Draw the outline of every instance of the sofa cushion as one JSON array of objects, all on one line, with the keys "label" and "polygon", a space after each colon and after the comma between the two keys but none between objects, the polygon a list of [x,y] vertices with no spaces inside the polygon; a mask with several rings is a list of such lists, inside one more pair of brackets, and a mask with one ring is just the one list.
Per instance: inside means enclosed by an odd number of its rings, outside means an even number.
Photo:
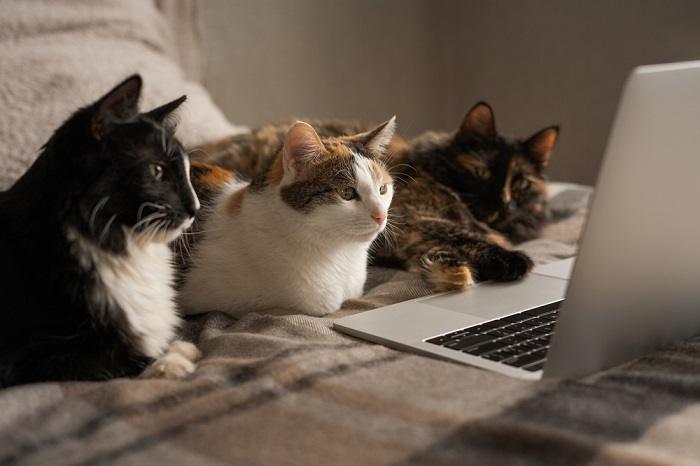
[{"label": "sofa cushion", "polygon": [[154,107],[185,93],[189,99],[179,112],[180,120],[178,135],[187,147],[234,134],[242,129],[230,124],[212,101],[206,90],[198,83],[185,79],[182,69],[173,57],[179,56],[173,31],[165,17],[153,2],[140,0],[105,0],[85,2],[73,2],[62,0],[19,0],[2,2],[0,18],[0,143],[0,189],[6,189],[31,163],[52,132],[76,109],[93,101],[131,73],[140,73],[144,79],[142,108]]}]

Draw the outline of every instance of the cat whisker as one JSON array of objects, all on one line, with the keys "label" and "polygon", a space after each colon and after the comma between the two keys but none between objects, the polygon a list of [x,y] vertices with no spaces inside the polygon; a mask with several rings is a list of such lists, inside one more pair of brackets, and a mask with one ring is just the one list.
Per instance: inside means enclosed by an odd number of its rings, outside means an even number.
[{"label": "cat whisker", "polygon": [[191,252],[189,248],[189,242],[188,238],[184,237],[180,237],[176,242],[176,246],[175,246],[178,251],[182,264],[187,263],[187,259],[191,259]]},{"label": "cat whisker", "polygon": [[147,239],[146,243],[151,243],[157,234],[161,231],[161,227],[163,223],[163,220],[159,220],[151,224],[151,226]]},{"label": "cat whisker", "polygon": [[189,241],[189,238],[183,238],[183,240],[184,240],[182,244],[184,248],[186,254],[186,258],[191,260],[192,258],[192,249],[191,251],[192,246]]},{"label": "cat whisker", "polygon": [[387,222],[387,228],[395,228],[406,225],[406,222],[402,222],[398,221],[391,216],[389,216]]},{"label": "cat whisker", "polygon": [[394,169],[400,167],[406,167],[414,171],[416,171],[416,168],[413,166],[409,164],[403,163],[399,163],[401,164],[396,164],[391,166],[390,169]]},{"label": "cat whisker", "polygon": [[203,229],[199,228],[196,230],[189,230],[182,232],[182,235],[193,236],[195,236],[210,233],[216,233],[221,232],[226,230],[223,228],[212,229],[214,228],[207,229]]},{"label": "cat whisker", "polygon": [[394,175],[393,177],[393,181],[395,185],[399,185],[403,184],[404,185],[408,184],[411,180],[406,176],[401,175],[401,176]]},{"label": "cat whisker", "polygon": [[415,178],[410,175],[403,173],[401,174],[396,174],[392,175],[393,179],[400,182],[406,184],[408,180],[409,181],[415,182]]},{"label": "cat whisker", "polygon": [[397,214],[390,212],[388,212],[387,218],[393,221],[397,219],[403,219],[407,217],[404,215]]},{"label": "cat whisker", "polygon": [[94,230],[95,226],[94,224],[98,213],[104,206],[109,200],[110,196],[104,196],[97,202],[92,211],[89,220],[89,229],[92,235],[96,235]]},{"label": "cat whisker", "polygon": [[370,246],[369,250],[374,254],[383,247],[383,248],[391,250],[396,247],[396,236],[394,232],[389,228],[385,228],[385,229]]},{"label": "cat whisker", "polygon": [[162,205],[156,203],[148,202],[143,202],[139,207],[137,214],[137,221],[140,221],[143,213],[143,210],[147,207],[151,207],[158,210],[166,210],[166,207]]},{"label": "cat whisker", "polygon": [[165,217],[167,214],[164,212],[158,212],[150,214],[141,220],[140,220],[135,223],[132,228],[135,232],[136,231],[141,227],[141,225],[147,224],[152,221],[161,218]]},{"label": "cat whisker", "polygon": [[402,231],[396,227],[392,226],[393,227],[385,229],[386,233],[382,236],[389,250],[395,249],[398,245],[398,235]]},{"label": "cat whisker", "polygon": [[117,216],[117,214],[113,214],[110,218],[106,223],[98,239],[98,245],[100,245],[101,246],[108,233],[111,226]]},{"label": "cat whisker", "polygon": [[[417,170],[412,165],[401,163],[403,164],[396,164],[391,166],[388,170],[392,176],[397,176],[402,175],[411,176],[411,173],[416,174]],[[402,166],[406,169],[401,169]]]},{"label": "cat whisker", "polygon": [[387,151],[386,151],[383,157],[383,159],[382,163],[386,166],[390,163],[395,156],[395,153]]},{"label": "cat whisker", "polygon": [[388,223],[387,221],[386,229],[388,229],[391,231],[396,231],[400,232],[402,231],[401,226],[404,225],[393,221],[394,220],[389,219]]}]

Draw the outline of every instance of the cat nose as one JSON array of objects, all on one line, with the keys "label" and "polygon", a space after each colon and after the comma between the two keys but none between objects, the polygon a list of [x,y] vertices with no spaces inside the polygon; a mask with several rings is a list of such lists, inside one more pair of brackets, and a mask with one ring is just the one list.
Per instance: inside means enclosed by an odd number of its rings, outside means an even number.
[{"label": "cat nose", "polygon": [[383,223],[386,219],[386,214],[384,213],[376,213],[372,215],[372,216],[375,222],[379,225],[383,224]]},{"label": "cat nose", "polygon": [[197,198],[191,200],[187,205],[186,209],[188,214],[192,217],[194,217],[198,211],[200,207],[200,204]]}]

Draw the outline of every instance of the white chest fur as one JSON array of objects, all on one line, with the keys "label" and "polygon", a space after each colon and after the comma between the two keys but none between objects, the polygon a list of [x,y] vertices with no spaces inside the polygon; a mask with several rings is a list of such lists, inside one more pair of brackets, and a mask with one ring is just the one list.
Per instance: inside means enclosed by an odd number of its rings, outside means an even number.
[{"label": "white chest fur", "polygon": [[257,310],[282,313],[299,312],[317,316],[325,315],[338,309],[344,300],[361,296],[366,277],[368,241],[339,242],[337,238],[326,237],[305,228],[303,214],[290,210],[276,195],[248,195],[241,211],[234,215],[227,211],[225,200],[228,194],[242,186],[233,186],[222,197],[204,228],[206,232],[203,240],[198,246],[180,296],[182,307],[187,314],[218,310],[238,315]]},{"label": "white chest fur", "polygon": [[67,236],[83,268],[94,267],[98,277],[98,284],[91,290],[89,298],[97,307],[118,306],[124,313],[132,334],[138,339],[139,349],[144,355],[155,358],[163,354],[174,337],[180,321],[176,311],[171,253],[167,245],[158,243],[142,244],[129,240],[126,255],[116,255],[103,251],[74,231],[69,231]]}]

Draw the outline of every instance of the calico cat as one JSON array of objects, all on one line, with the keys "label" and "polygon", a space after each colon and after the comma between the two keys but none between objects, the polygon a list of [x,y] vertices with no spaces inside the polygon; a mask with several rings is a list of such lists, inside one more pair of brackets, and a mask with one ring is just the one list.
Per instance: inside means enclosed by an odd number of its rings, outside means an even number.
[{"label": "calico cat", "polygon": [[281,309],[285,312],[305,312],[319,317],[338,309],[344,300],[361,296],[366,276],[368,250],[372,242],[386,226],[388,209],[393,195],[393,182],[382,161],[386,146],[394,132],[396,120],[392,119],[367,132],[350,136],[320,138],[310,124],[298,122],[289,129],[282,146],[268,170],[248,183],[219,168],[197,163],[193,168],[195,189],[207,198],[214,191],[212,203],[201,224],[202,237],[198,240],[180,292],[182,306],[187,314],[218,310],[236,315],[257,310]]},{"label": "calico cat", "polygon": [[477,281],[491,280],[508,281],[522,278],[534,265],[525,253],[511,250],[511,244],[535,238],[548,218],[546,183],[544,172],[559,134],[558,126],[547,127],[524,140],[505,138],[497,133],[492,108],[481,101],[469,111],[456,133],[426,133],[413,140],[397,159],[401,161],[396,177],[405,181],[397,185],[393,210],[402,224],[395,241],[381,244],[375,256],[378,263],[393,264],[421,273],[436,291],[461,289]]},{"label": "calico cat", "polygon": [[191,343],[173,342],[180,320],[175,306],[171,257],[167,244],[190,225],[200,205],[188,178],[189,159],[175,136],[171,115],[185,100],[184,96],[144,114],[137,111],[142,81],[136,74],[122,82],[93,104],[76,111],[50,138],[31,167],[8,191],[0,193],[0,255],[3,259],[0,274],[0,386],[52,380],[102,380],[114,377],[137,375],[157,358],[162,358],[147,370],[149,375],[172,376],[191,372],[199,353]]},{"label": "calico cat", "polygon": [[[523,252],[511,251],[512,244],[535,238],[548,219],[545,170],[559,134],[558,126],[547,127],[526,139],[510,139],[497,134],[492,108],[487,103],[479,102],[468,112],[458,130],[453,133],[428,132],[407,143],[396,135],[388,145],[393,156],[391,172],[397,180],[391,215],[397,227],[395,237],[376,242],[373,260],[379,264],[397,266],[422,273],[436,292],[463,288],[478,280],[518,280],[532,268],[532,262]],[[271,149],[278,147],[283,123],[266,126],[245,135],[241,135],[203,147],[196,155],[232,169],[253,173],[269,165]],[[342,135],[367,129],[358,122],[318,121],[314,123],[320,134]]]}]

